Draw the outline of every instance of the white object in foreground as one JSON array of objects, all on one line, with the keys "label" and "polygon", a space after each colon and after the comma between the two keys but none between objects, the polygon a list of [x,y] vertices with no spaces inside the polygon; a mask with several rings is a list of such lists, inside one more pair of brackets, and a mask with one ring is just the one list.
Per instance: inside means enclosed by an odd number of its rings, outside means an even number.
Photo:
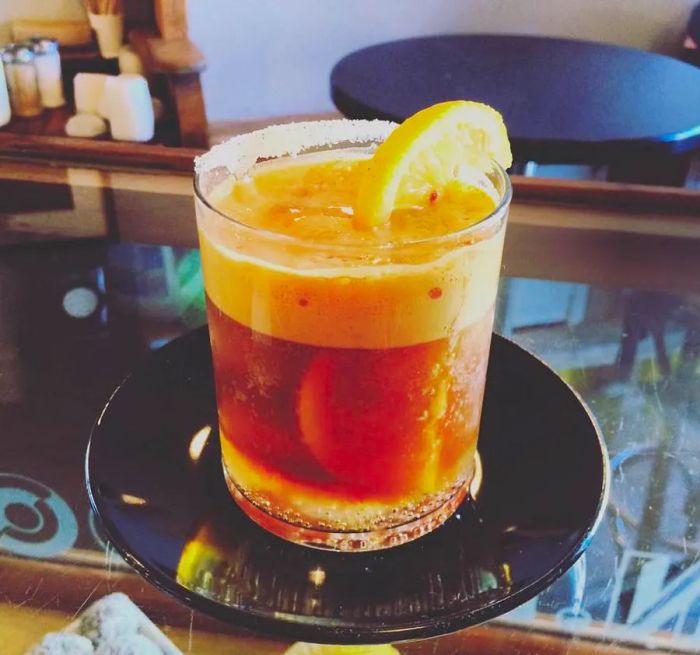
[{"label": "white object in foreground", "polygon": [[124,593],[114,593],[104,597],[93,604],[62,632],[46,635],[42,642],[28,651],[27,655],[117,655],[131,653],[141,655],[184,655]]},{"label": "white object in foreground", "polygon": [[28,655],[93,655],[94,651],[92,643],[85,637],[73,634],[65,633],[49,633],[44,638],[41,643],[33,647],[28,653]]}]

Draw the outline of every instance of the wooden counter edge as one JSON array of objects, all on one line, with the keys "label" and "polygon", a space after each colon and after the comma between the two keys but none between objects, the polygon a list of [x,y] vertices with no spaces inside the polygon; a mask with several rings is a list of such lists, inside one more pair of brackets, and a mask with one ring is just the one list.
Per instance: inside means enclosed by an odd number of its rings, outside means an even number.
[{"label": "wooden counter edge", "polygon": [[[183,172],[189,174],[193,172],[193,159],[204,152],[197,148],[180,148],[160,145],[91,140],[66,137],[44,137],[0,132],[0,156],[9,157],[41,159],[67,163],[73,162],[92,167],[122,166]],[[515,175],[511,177],[515,198],[518,203],[540,203],[584,206],[646,212],[660,209],[667,213],[695,214],[700,219],[700,192],[691,189],[606,182],[532,178]]]},{"label": "wooden counter edge", "polygon": [[[117,562],[110,568],[105,566],[105,555],[92,551],[73,550],[57,561],[23,559],[0,555],[0,579],[3,590],[3,601],[14,606],[20,604],[29,611],[44,608],[61,611],[69,617],[79,612],[89,603],[108,593],[120,591],[130,596],[157,624],[180,628],[188,628],[194,620],[195,630],[215,634],[229,634],[232,639],[271,644],[270,639],[255,636],[244,630],[207,617],[198,612],[192,615],[191,610],[149,584],[130,569]],[[590,638],[577,637],[498,623],[491,623],[441,637],[399,645],[402,655],[450,655],[471,652],[487,655],[513,655],[517,653],[535,653],[542,655],[661,655],[663,651],[657,651],[616,641],[614,644]]]}]

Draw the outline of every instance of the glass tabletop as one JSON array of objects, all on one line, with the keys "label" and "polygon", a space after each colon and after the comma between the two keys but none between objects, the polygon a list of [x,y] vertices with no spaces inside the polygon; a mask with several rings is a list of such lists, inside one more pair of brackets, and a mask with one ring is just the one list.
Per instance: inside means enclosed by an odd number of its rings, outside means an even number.
[{"label": "glass tabletop", "polygon": [[[606,185],[517,179],[498,304],[496,330],[543,358],[585,398],[600,423],[610,452],[613,483],[608,512],[587,553],[563,578],[522,608],[486,625],[437,639],[397,646],[401,653],[631,653],[647,649],[700,652],[700,445],[700,219],[699,193]],[[185,653],[282,653],[288,644],[247,633],[190,611],[144,582],[110,549],[91,516],[83,484],[83,457],[91,427],[114,386],[149,352],[206,321],[189,174],[79,167],[22,160],[0,160],[0,591],[0,633],[7,638],[3,653],[20,655],[46,632],[61,629],[91,602],[113,591],[124,591]]]}]

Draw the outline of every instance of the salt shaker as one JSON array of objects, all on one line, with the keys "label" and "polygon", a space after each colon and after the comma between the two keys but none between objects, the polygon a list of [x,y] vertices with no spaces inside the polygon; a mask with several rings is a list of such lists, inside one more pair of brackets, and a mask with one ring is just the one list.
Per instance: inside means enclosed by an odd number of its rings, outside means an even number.
[{"label": "salt shaker", "polygon": [[35,57],[35,66],[37,73],[39,91],[43,107],[48,108],[55,108],[65,105],[65,99],[63,91],[61,65],[58,43],[55,39],[43,38],[35,38],[30,41]]},{"label": "salt shaker", "polygon": [[38,86],[37,73],[34,65],[35,57],[32,48],[26,45],[11,44],[2,50],[2,56],[9,94],[11,107],[13,114],[19,117],[31,117],[39,115],[42,111],[41,99]]},{"label": "salt shaker", "polygon": [[4,66],[0,58],[0,127],[4,126],[10,121],[12,113],[9,100],[9,96],[4,71]]}]

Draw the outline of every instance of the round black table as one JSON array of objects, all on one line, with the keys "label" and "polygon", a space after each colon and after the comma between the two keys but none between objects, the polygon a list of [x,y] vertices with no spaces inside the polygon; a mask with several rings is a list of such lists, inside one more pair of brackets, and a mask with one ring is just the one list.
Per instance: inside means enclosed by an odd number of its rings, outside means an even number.
[{"label": "round black table", "polygon": [[378,45],[354,52],[337,63],[331,74],[332,99],[340,111],[351,118],[379,118],[400,121],[420,109],[440,101],[462,98],[490,103],[503,114],[510,133],[516,160],[525,161],[606,164],[623,161],[629,164],[645,156],[663,157],[683,155],[700,148],[700,69],[668,57],[624,47],[598,43],[541,37],[498,35],[446,35],[403,40]]}]

